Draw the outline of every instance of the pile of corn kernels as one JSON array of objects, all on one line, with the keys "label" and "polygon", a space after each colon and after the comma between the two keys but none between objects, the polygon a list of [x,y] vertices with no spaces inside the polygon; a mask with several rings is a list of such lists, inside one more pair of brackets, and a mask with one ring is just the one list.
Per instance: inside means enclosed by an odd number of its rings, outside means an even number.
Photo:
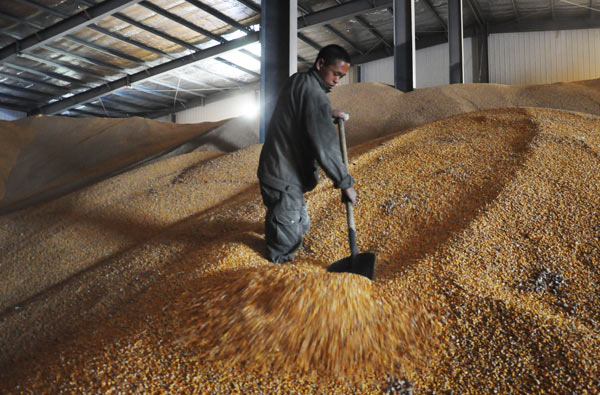
[{"label": "pile of corn kernels", "polygon": [[260,145],[221,157],[195,153],[146,166],[44,205],[0,218],[11,253],[6,263],[21,268],[36,267],[44,273],[60,272],[60,282],[31,278],[43,285],[36,294],[22,285],[19,301],[0,313],[1,393],[324,393],[530,393],[600,393],[600,292],[600,119],[596,116],[552,110],[520,108],[491,110],[465,114],[356,146],[349,152],[359,198],[355,210],[359,248],[377,255],[374,281],[353,275],[326,273],[328,264],[349,255],[344,210],[337,192],[325,178],[306,198],[313,225],[294,264],[274,265],[264,260],[263,210],[255,175]]}]

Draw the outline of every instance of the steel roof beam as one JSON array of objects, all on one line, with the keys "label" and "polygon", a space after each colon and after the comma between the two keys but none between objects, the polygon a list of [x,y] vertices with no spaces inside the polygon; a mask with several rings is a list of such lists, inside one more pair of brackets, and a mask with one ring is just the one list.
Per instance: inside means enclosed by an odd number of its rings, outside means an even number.
[{"label": "steel roof beam", "polygon": [[[333,34],[346,43],[356,51],[361,54],[365,53],[359,46],[330,24],[324,24],[323,26]],[[299,9],[306,14],[309,14],[313,12],[312,9],[298,5]],[[344,4],[340,0],[335,0],[338,5]]]},{"label": "steel roof beam", "polygon": [[246,32],[251,32],[252,30],[248,27],[243,25],[237,21],[231,18],[217,10],[197,0],[184,0],[187,2],[202,10],[211,15],[233,27],[239,30]]},{"label": "steel roof beam", "polygon": [[467,0],[472,11],[477,21],[480,26],[484,26],[486,23],[486,21],[481,11],[477,2],[477,0]]},{"label": "steel roof beam", "polygon": [[329,30],[329,31],[340,39],[345,42],[360,54],[363,54],[365,51],[358,47],[358,45],[348,38],[343,34],[336,29],[336,28],[329,24],[325,24],[324,27]]},{"label": "steel roof beam", "polygon": [[[227,40],[219,35],[213,33],[192,23],[181,17],[163,9],[146,0],[142,0],[139,4],[149,9],[166,18],[184,26],[206,37],[221,43],[221,44],[227,42]],[[216,60],[242,71],[259,79],[261,75],[222,58],[214,58]],[[183,45],[195,51],[200,51],[197,47],[188,43],[178,40],[179,45],[185,44]],[[240,83],[237,80],[236,83]],[[244,29],[244,31],[248,31]]]},{"label": "steel roof beam", "polygon": [[13,0],[22,4],[30,6],[46,12],[59,17],[63,18],[63,19],[68,17],[70,16],[66,14],[47,6],[38,3],[31,0]]},{"label": "steel roof beam", "polygon": [[392,5],[392,0],[354,0],[343,4],[327,8],[298,18],[298,29],[301,29],[312,26],[317,26],[332,22],[336,20],[352,17],[370,11],[386,8]]},{"label": "steel roof beam", "polygon": [[[139,22],[135,21],[128,17],[121,14],[115,14],[114,17],[116,17],[151,33],[159,36],[167,40],[175,43],[196,53],[200,52],[202,50],[193,45],[179,39],[168,34],[162,32],[158,30],[147,26]],[[240,84],[240,81],[235,80],[215,73],[211,73],[221,78],[232,82],[236,84]],[[207,71],[196,65],[195,67],[205,71]],[[229,41],[222,39],[224,44]]]},{"label": "steel roof beam", "polygon": [[78,80],[74,78],[62,75],[57,73],[46,71],[41,71],[34,69],[30,67],[20,65],[9,62],[5,62],[2,64],[15,69],[27,72],[32,74],[50,78],[61,81],[66,82],[78,87],[83,87],[86,86]]},{"label": "steel roof beam", "polygon": [[512,4],[516,19],[519,22],[521,18],[520,17],[515,1],[516,0],[511,0]]},{"label": "steel roof beam", "polygon": [[22,54],[21,57],[30,59],[35,61],[41,63],[60,68],[63,68],[68,70],[74,72],[96,79],[104,80],[104,75],[91,71],[85,69],[74,65],[65,64],[65,63],[52,60],[40,57],[30,54]]},{"label": "steel roof beam", "polygon": [[299,32],[297,34],[299,39],[304,42],[318,51],[320,51],[322,47],[319,44],[307,37],[303,34]]},{"label": "steel roof beam", "polygon": [[23,83],[36,85],[45,87],[49,89],[61,91],[61,95],[69,92],[69,90],[63,87],[45,82],[45,81],[36,80],[21,76],[11,74],[0,71],[0,76],[22,82]]},{"label": "steel roof beam", "polygon": [[107,116],[104,114],[96,113],[88,111],[78,109],[74,109],[72,108],[64,112],[69,112],[76,113],[88,116],[96,117],[100,116],[105,117]]},{"label": "steel roof beam", "polygon": [[67,35],[64,37],[70,40],[81,45],[88,47],[100,52],[107,54],[138,64],[144,64],[144,61],[140,59],[122,52],[93,43],[87,41],[71,35]]},{"label": "steel roof beam", "polygon": [[113,32],[100,26],[94,24],[86,27],[91,29],[110,37],[128,44],[155,54],[161,56],[170,56],[169,54],[156,48],[151,47],[145,44],[135,40],[133,40],[120,34],[116,32]]},{"label": "steel roof beam", "polygon": [[58,38],[69,34],[85,26],[96,22],[118,11],[126,8],[139,2],[141,0],[106,0],[53,25],[39,31],[21,40],[0,49],[0,61],[1,61],[26,50],[31,50]]},{"label": "steel roof beam", "polygon": [[146,0],[143,0],[138,4],[162,16],[187,28],[218,42],[223,43],[227,41],[222,37],[211,32],[192,23],[181,17],[153,4]]},{"label": "steel roof beam", "polygon": [[170,89],[171,89],[176,92],[179,91],[187,93],[194,96],[205,97],[206,95],[192,91],[185,89],[182,88],[176,85],[174,85],[166,81],[158,79],[159,78],[152,78],[151,81],[159,85],[161,85]]},{"label": "steel roof beam", "polygon": [[158,65],[117,80],[109,82],[97,87],[62,100],[58,102],[47,105],[40,108],[39,112],[45,114],[53,114],[61,112],[80,103],[87,102],[109,94],[128,85],[148,79],[169,72],[174,69],[188,65],[198,61],[218,56],[228,51],[237,49],[254,42],[258,41],[258,33],[252,33],[247,36],[239,38],[217,46],[208,48],[172,61]]},{"label": "steel roof beam", "polygon": [[423,0],[423,4],[433,13],[440,23],[442,26],[444,28],[442,29],[447,31],[448,27],[445,21],[444,21],[436,10],[431,3],[430,0]]},{"label": "steel roof beam", "polygon": [[120,107],[127,107],[134,110],[135,111],[149,111],[153,109],[150,107],[139,105],[134,103],[130,103],[126,101],[116,99],[108,97],[103,97],[102,100],[106,102],[112,103],[117,105]]},{"label": "steel roof beam", "polygon": [[216,57],[215,60],[241,71],[245,73],[253,76],[257,78],[260,78],[260,73],[257,73],[253,71],[238,65],[221,57]]},{"label": "steel roof beam", "polygon": [[[167,99],[171,101],[173,100],[173,96],[167,94],[162,92],[159,92],[143,86],[141,85],[133,84],[129,86],[135,90],[159,97],[161,97]],[[152,82],[153,82],[157,81],[153,79]],[[177,99],[178,101],[181,99]]]},{"label": "steel roof beam", "polygon": [[47,93],[38,91],[32,89],[19,87],[20,86],[9,85],[4,83],[0,83],[0,87],[10,90],[26,94],[37,96],[43,99],[44,100],[48,100],[52,98],[53,98],[53,96]]},{"label": "steel roof beam", "polygon": [[197,98],[189,101],[172,106],[168,108],[161,109],[144,114],[140,114],[140,116],[153,119],[160,118],[160,117],[179,112],[191,108],[205,105],[205,98]]},{"label": "steel roof beam", "polygon": [[256,12],[260,14],[261,10],[260,6],[255,3],[251,0],[236,0],[240,3],[251,9]]},{"label": "steel roof beam", "polygon": [[[137,96],[132,94],[127,91],[130,89],[122,89],[124,90],[120,90],[113,92],[113,94],[131,99],[131,100],[135,100],[152,104],[163,107],[169,103],[166,102],[153,99],[150,98]],[[172,103],[172,99],[171,97],[171,101]]]},{"label": "steel roof beam", "polygon": [[2,17],[11,21],[15,24],[18,25],[26,25],[32,27],[32,28],[40,30],[45,28],[44,26],[30,21],[25,18],[16,16],[6,12],[2,11],[0,11],[0,17]]},{"label": "steel roof beam", "polygon": [[105,62],[92,58],[80,55],[77,54],[71,51],[64,50],[50,45],[44,45],[43,48],[49,51],[57,53],[92,64],[118,73],[125,73],[125,70],[121,68]]},{"label": "steel roof beam", "polygon": [[571,19],[548,20],[529,20],[520,22],[497,24],[490,24],[488,30],[489,34],[505,33],[524,32],[549,31],[560,30],[594,29],[600,28],[600,19],[576,18],[569,18]]},{"label": "steel roof beam", "polygon": [[[129,117],[137,114],[129,112],[117,110],[111,107],[106,105],[100,99],[100,104],[86,103],[85,106],[86,107],[100,111],[101,115],[102,113],[106,116],[111,117]],[[114,115],[110,115],[111,112]]]},{"label": "steel roof beam", "polygon": [[30,98],[26,98],[5,93],[2,93],[2,98],[19,102],[21,102],[35,106],[37,106],[39,102],[36,101]]},{"label": "steel roof beam", "polygon": [[381,41],[386,47],[391,49],[393,48],[393,44],[392,44],[386,40],[384,36],[375,28],[361,16],[358,15],[354,18],[373,35]]}]

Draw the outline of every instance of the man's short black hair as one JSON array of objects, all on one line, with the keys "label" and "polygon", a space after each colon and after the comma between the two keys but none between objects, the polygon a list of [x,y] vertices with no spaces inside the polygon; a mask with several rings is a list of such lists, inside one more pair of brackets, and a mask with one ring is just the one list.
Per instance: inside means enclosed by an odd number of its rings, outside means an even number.
[{"label": "man's short black hair", "polygon": [[319,59],[323,59],[325,63],[324,64],[325,66],[335,64],[339,59],[349,64],[351,63],[351,58],[347,51],[342,47],[333,43],[322,48],[319,52],[315,61],[315,65]]}]

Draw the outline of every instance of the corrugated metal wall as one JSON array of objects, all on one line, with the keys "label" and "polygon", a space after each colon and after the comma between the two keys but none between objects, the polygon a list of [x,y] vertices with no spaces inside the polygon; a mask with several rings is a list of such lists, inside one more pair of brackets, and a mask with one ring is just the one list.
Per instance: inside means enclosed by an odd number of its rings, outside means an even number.
[{"label": "corrugated metal wall", "polygon": [[495,34],[490,36],[488,41],[490,82],[505,84],[538,84],[573,81],[600,78],[600,29],[586,29],[584,30],[574,30],[539,32]]},{"label": "corrugated metal wall", "polygon": [[[449,55],[448,44],[443,44],[416,51],[416,88],[422,88],[449,84]],[[387,58],[365,64],[361,67],[362,73],[361,77],[363,82],[370,81],[376,81],[392,85],[394,84],[393,71],[393,57]],[[472,42],[471,38],[464,39],[464,76],[465,82],[473,82],[472,47],[471,49]]]},{"label": "corrugated metal wall", "polygon": [[[600,78],[600,29],[584,29],[580,30],[495,34],[489,36],[488,41],[490,83],[512,84],[539,84],[574,81]],[[444,44],[417,51],[416,56],[417,77],[416,75],[417,88],[421,88],[448,84],[449,79],[448,64],[448,44]],[[377,81],[393,85],[393,59],[392,57],[362,65],[362,81]],[[464,45],[465,63],[465,82],[473,82],[471,39],[465,39]]]}]

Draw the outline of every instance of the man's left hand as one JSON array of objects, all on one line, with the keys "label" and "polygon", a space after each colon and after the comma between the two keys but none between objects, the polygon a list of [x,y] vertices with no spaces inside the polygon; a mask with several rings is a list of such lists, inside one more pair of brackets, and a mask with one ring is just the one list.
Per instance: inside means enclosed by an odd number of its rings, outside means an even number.
[{"label": "man's left hand", "polygon": [[338,121],[338,119],[343,119],[341,120],[348,121],[349,119],[349,114],[346,113],[340,110],[335,110],[334,108],[332,115],[334,119],[334,122],[337,123]]},{"label": "man's left hand", "polygon": [[357,195],[355,189],[352,187],[344,189],[341,190],[342,200],[343,203],[349,202],[354,206],[356,203],[356,197]]}]

